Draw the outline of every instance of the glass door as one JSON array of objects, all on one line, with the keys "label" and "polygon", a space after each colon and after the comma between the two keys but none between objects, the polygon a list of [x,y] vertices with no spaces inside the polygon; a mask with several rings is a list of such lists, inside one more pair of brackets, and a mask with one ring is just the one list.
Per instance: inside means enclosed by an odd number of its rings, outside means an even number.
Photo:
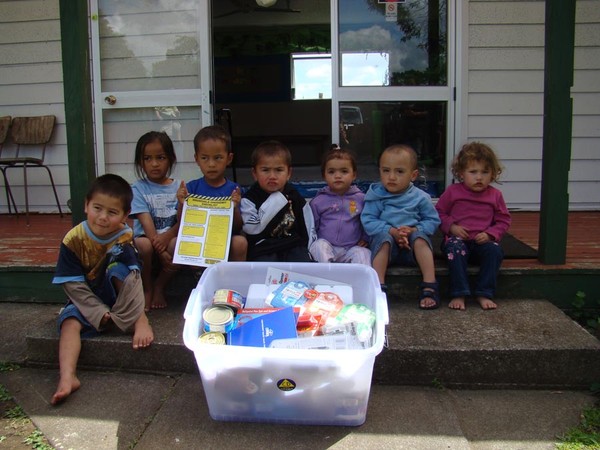
[{"label": "glass door", "polygon": [[420,178],[416,183],[436,198],[443,191],[445,183],[447,151],[453,141],[454,117],[453,96],[454,76],[453,20],[454,3],[443,0],[332,0],[332,11],[337,12],[337,20],[331,20],[336,28],[332,32],[333,104],[333,136],[337,136],[340,144],[351,148],[357,153],[359,161],[359,178],[366,184],[378,179],[377,159],[380,152],[389,145],[398,143],[411,145],[419,155]]},{"label": "glass door", "polygon": [[209,96],[211,73],[210,55],[209,10],[208,0],[154,0],[139,2],[126,2],[115,0],[90,0],[96,135],[98,173],[117,173],[132,183],[135,179],[133,163],[136,143],[140,136],[149,131],[165,131],[174,142],[178,160],[174,176],[188,180],[198,177],[198,171],[193,158],[193,137],[201,127],[213,123]]}]

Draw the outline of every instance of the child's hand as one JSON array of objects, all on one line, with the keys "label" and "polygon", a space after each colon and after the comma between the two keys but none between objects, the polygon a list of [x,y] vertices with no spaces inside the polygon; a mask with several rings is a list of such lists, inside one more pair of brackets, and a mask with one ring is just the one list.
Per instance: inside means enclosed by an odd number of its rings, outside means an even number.
[{"label": "child's hand", "polygon": [[368,247],[369,243],[368,242],[364,240],[359,240],[361,241],[358,241],[356,245],[360,247],[364,247],[364,248]]},{"label": "child's hand", "polygon": [[491,241],[492,240],[490,236],[490,235],[485,232],[481,232],[476,235],[474,239],[477,244],[483,244]]},{"label": "child's hand", "polygon": [[235,207],[237,207],[241,201],[241,190],[239,186],[235,188],[231,195],[232,201],[233,202]]},{"label": "child's hand", "polygon": [[398,230],[406,236],[408,236],[415,230],[413,227],[405,226],[402,226],[398,227]]},{"label": "child's hand", "polygon": [[390,232],[396,243],[400,248],[411,248],[408,240],[408,234],[406,229],[404,229],[408,227],[400,227],[396,228],[392,228]]},{"label": "child's hand", "polygon": [[468,229],[459,225],[455,224],[452,224],[449,231],[451,235],[467,240],[469,237]]},{"label": "child's hand", "polygon": [[157,234],[151,238],[151,242],[155,251],[159,254],[160,254],[166,251],[168,245],[170,240],[170,237],[163,233],[164,234]]},{"label": "child's hand", "polygon": [[177,198],[180,204],[183,204],[185,199],[189,194],[188,192],[184,181],[182,181],[177,191]]}]

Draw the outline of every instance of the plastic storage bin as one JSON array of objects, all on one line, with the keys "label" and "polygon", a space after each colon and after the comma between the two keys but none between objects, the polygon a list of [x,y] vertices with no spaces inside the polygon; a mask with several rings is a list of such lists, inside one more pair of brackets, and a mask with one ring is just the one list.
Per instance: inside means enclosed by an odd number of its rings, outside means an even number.
[{"label": "plastic storage bin", "polygon": [[[376,273],[371,267],[355,264],[249,262],[223,262],[207,268],[189,297],[184,314],[185,320],[183,337],[186,347],[193,351],[198,365],[211,417],[216,420],[229,421],[288,423],[314,425],[334,425],[357,426],[365,422],[375,356],[383,349],[388,313],[386,296],[381,290]],[[202,330],[202,311],[211,305],[214,292],[219,289],[231,289],[246,295],[250,284],[264,283],[269,267],[350,284],[353,289],[353,302],[366,304],[376,312],[376,320],[371,348],[356,350],[331,350],[266,348],[208,344],[198,341]]]}]

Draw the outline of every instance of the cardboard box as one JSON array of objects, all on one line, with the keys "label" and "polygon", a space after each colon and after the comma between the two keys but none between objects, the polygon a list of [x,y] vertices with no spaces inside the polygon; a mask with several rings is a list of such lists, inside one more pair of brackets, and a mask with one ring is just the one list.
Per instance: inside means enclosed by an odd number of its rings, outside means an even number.
[{"label": "cardboard box", "polygon": [[[184,313],[185,321],[183,336],[185,345],[193,351],[198,365],[211,417],[216,420],[234,421],[356,426],[365,422],[375,356],[382,351],[385,335],[385,326],[388,322],[387,296],[381,291],[376,273],[371,267],[354,264],[247,262],[223,262],[207,268],[190,296]],[[372,345],[364,349],[341,350],[265,348],[207,344],[201,343],[198,338],[202,332],[202,311],[210,306],[214,292],[219,289],[231,289],[246,295],[250,285],[263,283],[269,267],[322,277],[353,286],[353,301],[365,304],[375,311],[376,317]]]}]

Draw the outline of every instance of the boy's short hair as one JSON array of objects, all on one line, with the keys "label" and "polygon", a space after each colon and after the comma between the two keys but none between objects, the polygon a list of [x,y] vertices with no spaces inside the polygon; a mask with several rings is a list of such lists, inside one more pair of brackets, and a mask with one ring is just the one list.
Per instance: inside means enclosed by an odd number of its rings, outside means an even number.
[{"label": "boy's short hair", "polygon": [[389,152],[400,153],[404,151],[408,153],[411,160],[411,164],[413,169],[414,170],[418,169],[418,156],[416,152],[413,148],[408,145],[404,144],[394,144],[385,148],[380,154],[378,160],[378,167],[381,162],[381,158],[384,153]]},{"label": "boy's short hair", "polygon": [[219,140],[224,142],[228,154],[232,152],[232,148],[231,137],[227,130],[223,127],[219,125],[212,125],[201,128],[195,136],[193,141],[194,145],[194,153],[198,152],[199,147],[202,142],[209,140]]},{"label": "boy's short hair", "polygon": [[133,198],[132,188],[128,182],[120,176],[115,174],[105,174],[96,178],[92,183],[86,195],[86,202],[89,202],[97,193],[108,195],[108,196],[120,199],[123,208],[123,212],[127,212],[131,211],[131,205]]},{"label": "boy's short hair", "polygon": [[330,148],[324,155],[322,159],[321,166],[321,172],[324,177],[325,173],[327,162],[328,162],[334,159],[342,159],[349,160],[352,168],[355,173],[357,172],[357,167],[356,158],[353,152],[348,149],[342,148],[336,145],[338,144],[333,144]]},{"label": "boy's short hair", "polygon": [[290,150],[284,144],[279,141],[275,140],[269,140],[259,143],[258,145],[253,151],[251,155],[251,165],[254,169],[257,165],[261,158],[266,157],[270,157],[279,155],[283,156],[285,162],[288,167],[291,167],[292,162],[292,158]]}]

